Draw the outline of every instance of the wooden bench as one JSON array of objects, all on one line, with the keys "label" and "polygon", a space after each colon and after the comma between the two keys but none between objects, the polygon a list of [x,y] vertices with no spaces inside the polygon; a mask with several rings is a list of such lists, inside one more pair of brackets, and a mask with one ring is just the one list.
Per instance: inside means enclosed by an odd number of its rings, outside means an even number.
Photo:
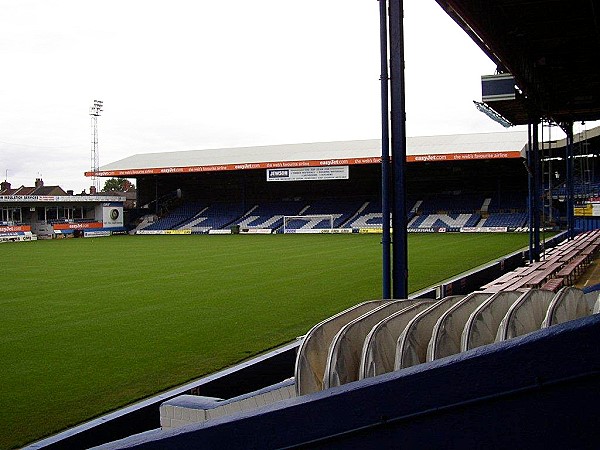
[{"label": "wooden bench", "polygon": [[562,253],[560,258],[558,259],[561,261],[568,262],[570,261],[579,255],[580,251],[581,250],[576,249],[572,249],[564,253]]},{"label": "wooden bench", "polygon": [[563,278],[554,278],[545,282],[541,287],[541,289],[556,292],[563,286],[564,280]]},{"label": "wooden bench", "polygon": [[485,292],[497,292],[505,290],[519,290],[525,288],[540,288],[555,291],[564,285],[572,285],[591,261],[593,257],[600,248],[600,229],[592,232],[579,234],[574,240],[564,241],[557,246],[547,252],[548,257],[544,260],[520,267],[511,272],[506,273],[484,285],[480,289]]},{"label": "wooden bench", "polygon": [[557,269],[556,267],[549,267],[542,270],[536,271],[530,279],[526,282],[525,287],[535,288],[539,288],[543,284],[549,279],[552,278]]},{"label": "wooden bench", "polygon": [[573,285],[577,278],[583,271],[586,266],[587,256],[585,255],[580,255],[572,260],[561,269],[557,274],[558,277],[562,277],[565,281],[565,285]]},{"label": "wooden bench", "polygon": [[581,250],[580,254],[586,256],[587,262],[586,260],[587,263],[591,262],[597,251],[600,244],[596,243],[594,243],[589,245],[585,248]]},{"label": "wooden bench", "polygon": [[537,276],[536,273],[532,273],[525,276],[517,278],[511,283],[510,282],[505,286],[503,290],[517,290],[521,288],[525,288],[528,287],[528,283],[534,278]]},{"label": "wooden bench", "polygon": [[534,268],[531,266],[522,266],[524,267],[519,267],[510,272],[505,273],[499,277],[483,285],[480,289],[484,290],[487,292],[497,292],[504,289],[500,288],[498,290],[498,286],[502,286],[509,285],[516,281],[517,279],[533,272]]}]

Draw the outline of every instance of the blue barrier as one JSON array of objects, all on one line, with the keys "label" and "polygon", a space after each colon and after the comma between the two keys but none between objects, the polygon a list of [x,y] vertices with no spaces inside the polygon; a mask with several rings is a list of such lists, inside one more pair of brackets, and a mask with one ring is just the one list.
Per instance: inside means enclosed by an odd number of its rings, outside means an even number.
[{"label": "blue barrier", "polygon": [[252,412],[238,413],[208,422],[166,431],[156,431],[104,445],[102,449],[136,448],[140,449],[233,448],[258,449],[285,448],[440,448],[453,449],[476,448],[596,448],[600,438],[600,428],[592,409],[600,400],[600,353],[596,350],[600,335],[600,315],[595,315],[548,328],[514,339],[486,346],[428,363],[263,407]]}]

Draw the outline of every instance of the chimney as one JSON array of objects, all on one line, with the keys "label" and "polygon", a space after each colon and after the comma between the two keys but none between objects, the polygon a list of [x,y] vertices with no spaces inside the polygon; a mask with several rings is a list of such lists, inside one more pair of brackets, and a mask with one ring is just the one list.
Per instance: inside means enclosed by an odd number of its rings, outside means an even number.
[{"label": "chimney", "polygon": [[0,184],[0,191],[3,191],[11,189],[11,184],[5,180],[1,183]]},{"label": "chimney", "polygon": [[38,188],[43,187],[44,184],[42,178],[36,178],[35,183],[35,187]]},{"label": "chimney", "polygon": [[67,190],[67,195],[72,196],[74,195],[74,191],[72,190]]},{"label": "chimney", "polygon": [[90,186],[90,195],[96,195],[97,191],[96,192],[96,187],[94,186]]}]

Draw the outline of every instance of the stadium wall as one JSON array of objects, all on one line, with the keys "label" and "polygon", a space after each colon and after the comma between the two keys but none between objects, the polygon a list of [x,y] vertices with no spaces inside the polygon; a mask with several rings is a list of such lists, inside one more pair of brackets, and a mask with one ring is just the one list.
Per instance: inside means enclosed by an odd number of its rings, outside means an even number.
[{"label": "stadium wall", "polygon": [[223,370],[140,402],[32,444],[26,448],[34,450],[39,448],[56,449],[89,448],[129,436],[136,433],[140,433],[160,427],[159,407],[162,402],[183,394],[201,395],[210,397],[229,398],[273,384],[291,376],[293,372],[299,341],[295,341],[228,369]]},{"label": "stadium wall", "polygon": [[151,432],[106,445],[103,449],[126,448],[152,449],[165,448],[385,448],[528,448],[595,448],[600,438],[596,415],[589,408],[600,401],[600,353],[595,350],[600,336],[600,315],[593,316],[561,324],[513,339],[478,348],[453,356],[323,391],[279,402],[251,412],[233,414],[213,421],[172,430]]},{"label": "stadium wall", "polygon": [[589,231],[597,229],[600,229],[600,217],[577,217],[575,220],[575,229],[577,233],[582,232]]}]

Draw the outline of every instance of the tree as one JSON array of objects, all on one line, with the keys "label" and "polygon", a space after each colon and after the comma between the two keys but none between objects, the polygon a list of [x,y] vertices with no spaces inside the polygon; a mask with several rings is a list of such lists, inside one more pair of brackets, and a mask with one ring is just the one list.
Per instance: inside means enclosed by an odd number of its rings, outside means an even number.
[{"label": "tree", "polygon": [[103,191],[106,192],[113,191],[124,192],[128,191],[132,189],[135,189],[135,185],[128,180],[124,178],[111,178],[105,181]]}]

